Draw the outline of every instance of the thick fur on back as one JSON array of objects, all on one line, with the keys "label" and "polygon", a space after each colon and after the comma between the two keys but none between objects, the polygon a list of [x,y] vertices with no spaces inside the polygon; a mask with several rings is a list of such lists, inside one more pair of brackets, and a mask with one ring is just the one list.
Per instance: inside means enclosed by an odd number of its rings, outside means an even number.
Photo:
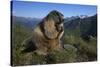
[{"label": "thick fur on back", "polygon": [[[64,31],[63,24],[63,15],[59,12],[55,10],[52,11],[38,24],[34,29],[32,33],[32,36],[28,39],[24,40],[24,45],[27,45],[23,51],[24,52],[28,50],[30,46],[32,50],[32,45],[35,46],[33,48],[34,50],[33,51],[37,53],[38,54],[42,54],[46,55],[49,51],[59,49],[61,48],[61,42],[60,44],[61,41],[60,40],[63,35]],[[31,47],[30,45],[31,43]]]}]

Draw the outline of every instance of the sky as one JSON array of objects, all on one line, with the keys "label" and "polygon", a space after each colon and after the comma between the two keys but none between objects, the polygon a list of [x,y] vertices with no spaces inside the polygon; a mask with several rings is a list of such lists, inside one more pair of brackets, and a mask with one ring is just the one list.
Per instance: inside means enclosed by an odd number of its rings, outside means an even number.
[{"label": "sky", "polygon": [[14,16],[30,17],[35,18],[42,18],[46,16],[50,11],[55,10],[56,10],[60,12],[65,16],[63,17],[68,17],[75,16],[86,15],[91,16],[96,14],[97,12],[97,6],[91,5],[83,5],[69,4],[54,3],[47,3],[39,2],[35,2],[31,1],[33,2],[23,1],[12,1],[14,2],[10,2],[12,3],[11,8],[12,6],[12,11],[11,11]]}]

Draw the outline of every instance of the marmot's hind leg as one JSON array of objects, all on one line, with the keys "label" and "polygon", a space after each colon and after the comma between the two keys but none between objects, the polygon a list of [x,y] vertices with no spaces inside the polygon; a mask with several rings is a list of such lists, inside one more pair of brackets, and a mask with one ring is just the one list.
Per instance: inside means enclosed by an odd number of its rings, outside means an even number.
[{"label": "marmot's hind leg", "polygon": [[20,52],[22,53],[26,53],[31,52],[36,50],[37,48],[36,44],[34,42],[33,43],[31,39],[27,40],[26,43],[25,41],[23,45],[25,45],[23,47],[25,48]]}]

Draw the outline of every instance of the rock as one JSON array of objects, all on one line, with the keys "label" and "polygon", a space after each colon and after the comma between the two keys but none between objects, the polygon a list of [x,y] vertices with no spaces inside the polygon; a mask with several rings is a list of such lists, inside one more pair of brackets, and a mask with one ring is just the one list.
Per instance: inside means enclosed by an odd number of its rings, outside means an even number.
[{"label": "rock", "polygon": [[77,52],[77,48],[70,44],[64,44],[64,49],[68,51],[72,51]]}]

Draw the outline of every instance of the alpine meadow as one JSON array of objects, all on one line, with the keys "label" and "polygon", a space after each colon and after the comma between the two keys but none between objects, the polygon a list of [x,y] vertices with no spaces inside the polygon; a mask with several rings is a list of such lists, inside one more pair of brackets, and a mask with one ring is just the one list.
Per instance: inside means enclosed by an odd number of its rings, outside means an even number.
[{"label": "alpine meadow", "polygon": [[[31,65],[36,65],[51,64],[68,63],[85,62],[97,61],[97,15],[98,17],[97,10],[97,6],[91,5],[79,5],[69,4],[51,3],[35,2],[17,1],[11,1],[11,26],[12,24],[11,31],[11,65],[14,66]],[[58,21],[58,17],[60,22],[62,19],[62,17],[59,13],[58,15],[56,11],[61,12],[64,16],[63,24],[63,29],[64,33],[61,38],[60,41],[55,41],[58,42],[62,45],[59,46],[62,47],[60,50],[53,50],[54,47],[50,48],[50,50],[48,50],[44,56],[40,50],[39,53],[41,54],[39,54],[35,51],[29,51],[25,53],[22,53],[22,50],[26,48],[24,47],[28,47],[27,45],[23,45],[23,41],[33,35],[34,31],[33,31],[40,23],[45,22],[45,19],[47,20],[46,23],[47,22],[53,18],[53,20]],[[50,47],[54,41],[47,39],[47,40],[43,42],[49,42],[48,45],[50,44]],[[52,10],[56,10],[54,14],[52,11]],[[32,47],[28,49],[34,49]],[[34,44],[32,43],[34,42],[30,43],[28,44]],[[41,27],[38,28],[41,30]],[[36,49],[39,49],[37,46]],[[38,36],[35,40],[37,40]],[[50,14],[49,14],[50,12],[52,13]],[[45,32],[46,31],[42,32],[45,33]],[[42,44],[43,43],[39,44],[42,45]],[[60,28],[59,26],[58,28]],[[35,38],[34,36],[33,38]],[[54,48],[56,49],[56,47]],[[49,49],[48,47],[47,49]],[[52,25],[51,26],[52,28]]]}]

